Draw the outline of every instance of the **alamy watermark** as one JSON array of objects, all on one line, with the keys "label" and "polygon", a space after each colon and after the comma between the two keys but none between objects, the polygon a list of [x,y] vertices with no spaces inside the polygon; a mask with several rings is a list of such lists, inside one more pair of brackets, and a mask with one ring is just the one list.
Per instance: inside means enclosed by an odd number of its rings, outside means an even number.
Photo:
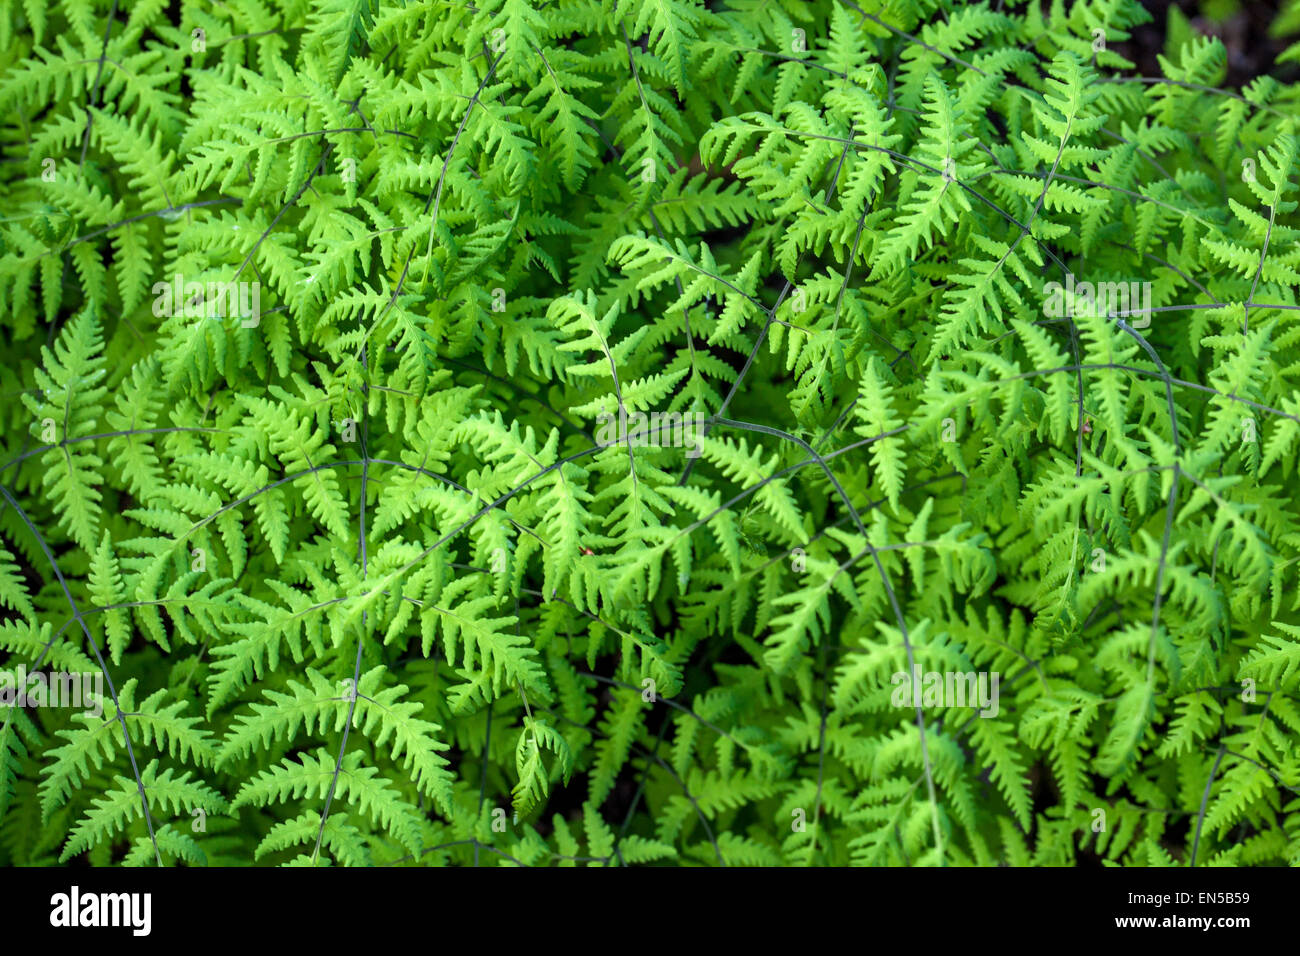
[{"label": "alamy watermark", "polygon": [[224,318],[228,316],[240,318],[243,328],[252,328],[260,325],[260,285],[257,281],[247,282],[186,282],[181,274],[177,272],[171,282],[157,282],[151,287],[154,294],[153,312],[156,317],[177,316],[188,318]]},{"label": "alamy watermark", "polygon": [[72,708],[84,710],[94,718],[103,714],[103,673],[99,671],[91,672],[28,672],[21,663],[15,672],[0,670],[0,707],[11,707]]},{"label": "alamy watermark", "polygon": [[980,717],[996,717],[999,711],[999,672],[923,672],[914,666],[912,675],[902,670],[893,674],[891,679],[894,689],[890,703],[895,707],[978,707]]},{"label": "alamy watermark", "polygon": [[1051,318],[1082,316],[1115,316],[1125,319],[1133,329],[1150,327],[1152,303],[1152,284],[1148,282],[1081,282],[1076,284],[1074,275],[1067,273],[1065,286],[1053,281],[1044,285],[1044,314]]},{"label": "alamy watermark", "polygon": [[152,895],[148,892],[81,892],[79,885],[72,885],[69,892],[53,894],[50,899],[51,909],[49,924],[55,928],[104,927],[122,927],[131,929],[134,937],[148,936],[151,931]]},{"label": "alamy watermark", "polygon": [[618,417],[606,410],[597,416],[596,443],[602,447],[625,444],[630,446],[687,447],[686,458],[697,458],[701,455],[706,419],[702,412],[653,412],[648,415],[644,412],[629,412],[620,406]]}]

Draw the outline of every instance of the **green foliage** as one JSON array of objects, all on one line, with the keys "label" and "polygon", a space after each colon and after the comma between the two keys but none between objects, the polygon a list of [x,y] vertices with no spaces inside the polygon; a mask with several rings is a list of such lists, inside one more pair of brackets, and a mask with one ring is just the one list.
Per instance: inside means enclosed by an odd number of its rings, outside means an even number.
[{"label": "green foliage", "polygon": [[[861,2],[235,0],[225,3],[0,3],[4,213],[0,249],[5,435],[0,453],[0,680],[27,669],[101,678],[101,695],[79,707],[0,707],[0,863],[124,865],[1300,865],[1300,476],[1300,238],[1296,85],[1266,76],[1224,91],[1225,48],[1175,19],[1158,77],[1141,77],[1118,50],[1149,14],[1133,0],[1050,3]],[[967,674],[992,700],[949,696]]]}]

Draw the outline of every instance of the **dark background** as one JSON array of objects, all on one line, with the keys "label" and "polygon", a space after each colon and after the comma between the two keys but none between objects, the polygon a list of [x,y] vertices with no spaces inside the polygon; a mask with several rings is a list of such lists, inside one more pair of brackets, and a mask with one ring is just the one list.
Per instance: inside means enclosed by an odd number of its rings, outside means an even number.
[{"label": "dark background", "polygon": [[1234,89],[1246,85],[1257,76],[1268,72],[1281,80],[1294,80],[1300,76],[1300,64],[1289,62],[1277,66],[1274,61],[1289,45],[1300,40],[1300,22],[1289,36],[1273,36],[1270,28],[1284,4],[1281,0],[1142,0],[1142,4],[1152,15],[1154,21],[1134,29],[1131,41],[1113,46],[1118,53],[1137,63],[1142,75],[1157,76],[1162,74],[1156,56],[1163,53],[1170,7],[1176,7],[1199,34],[1220,37],[1228,52],[1228,70],[1225,85]]}]

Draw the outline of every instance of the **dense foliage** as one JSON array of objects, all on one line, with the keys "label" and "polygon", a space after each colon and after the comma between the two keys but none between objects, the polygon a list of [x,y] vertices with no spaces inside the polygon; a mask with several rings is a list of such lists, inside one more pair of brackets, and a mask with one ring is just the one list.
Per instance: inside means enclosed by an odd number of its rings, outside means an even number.
[{"label": "dense foliage", "polygon": [[[12,706],[0,711],[0,862],[117,864],[890,865],[1300,864],[1300,477],[1300,241],[1295,84],[1266,76],[1224,91],[1225,47],[1178,22],[1155,77],[1142,77],[1117,49],[1150,15],[1134,0],[952,3],[947,0],[439,0],[138,0],[0,1],[2,456],[0,460],[0,642],[6,669],[102,675],[103,707]],[[991,707],[899,689],[900,675],[997,676]]]}]

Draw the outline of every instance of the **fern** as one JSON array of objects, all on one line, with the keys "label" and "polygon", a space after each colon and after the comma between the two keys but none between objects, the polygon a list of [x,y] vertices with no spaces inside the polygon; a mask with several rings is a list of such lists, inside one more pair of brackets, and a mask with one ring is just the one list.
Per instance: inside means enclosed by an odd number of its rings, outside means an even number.
[{"label": "fern", "polygon": [[[1172,11],[1157,75],[1145,76],[1119,51],[1151,15],[1137,1],[840,3],[306,0],[213,4],[0,3],[4,218],[0,223],[0,390],[7,396],[0,470],[0,863],[12,865],[1197,866],[1297,864],[1300,522],[1296,491],[1300,358],[1299,89],[1282,68],[1227,90],[1228,50]],[[44,695],[17,705],[18,674],[72,675],[95,689],[78,707]],[[1300,25],[1292,2],[1273,27],[1289,39]]]}]

